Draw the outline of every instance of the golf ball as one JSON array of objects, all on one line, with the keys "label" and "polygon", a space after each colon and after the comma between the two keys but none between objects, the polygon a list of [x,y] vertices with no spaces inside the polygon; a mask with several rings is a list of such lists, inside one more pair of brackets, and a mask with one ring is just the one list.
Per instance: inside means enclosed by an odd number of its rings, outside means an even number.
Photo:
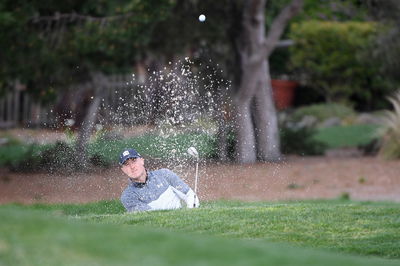
[{"label": "golf ball", "polygon": [[203,14],[201,14],[198,19],[199,19],[200,22],[204,22],[206,20],[206,16]]}]

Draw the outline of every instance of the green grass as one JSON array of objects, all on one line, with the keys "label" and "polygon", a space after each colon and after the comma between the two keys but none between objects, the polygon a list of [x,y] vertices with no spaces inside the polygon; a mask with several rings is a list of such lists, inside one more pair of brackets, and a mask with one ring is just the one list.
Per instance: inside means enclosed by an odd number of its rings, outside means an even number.
[{"label": "green grass", "polygon": [[[203,158],[210,158],[215,157],[217,152],[215,136],[197,133],[183,134],[173,135],[166,137],[150,134],[140,136],[128,139],[118,140],[105,140],[101,138],[91,143],[88,148],[88,152],[91,156],[95,155],[100,156],[106,164],[115,163],[121,150],[127,147],[134,147],[144,156],[162,159],[180,159],[186,156],[186,151],[188,147],[195,146]],[[328,148],[355,147],[368,144],[376,137],[376,133],[377,126],[373,125],[353,125],[349,126],[337,126],[318,130],[313,139],[324,143]],[[29,145],[14,143],[15,144],[2,146],[0,150],[0,166],[11,165],[16,165],[27,160],[37,160],[41,151],[54,147],[52,144],[40,145],[39,144]],[[294,143],[298,146],[297,138]],[[293,143],[286,145],[294,145]]]},{"label": "green grass", "polygon": [[[174,158],[179,159],[186,155],[187,148],[191,146],[195,146],[204,158],[214,157],[216,153],[214,142],[214,137],[206,134],[199,134],[191,133],[189,134],[182,134],[166,137],[150,134],[148,134],[132,138],[120,140],[105,140],[100,138],[89,144],[88,149],[89,155],[99,155],[106,163],[113,163],[117,162],[118,157],[121,151],[128,147],[135,147],[143,156],[147,156],[153,158],[167,159]],[[36,160],[40,158],[40,152],[54,147],[54,144],[47,144],[43,145],[37,144],[28,145],[20,143],[14,143],[10,145],[1,146],[0,153],[0,166],[11,165],[16,165],[27,160]]]},{"label": "green grass", "polygon": [[126,261],[135,260],[141,265],[282,265],[400,265],[400,204],[341,201],[312,201],[271,203],[259,202],[251,203],[223,201],[204,203],[201,209],[148,212],[127,214],[118,201],[106,201],[81,205],[10,205],[0,206],[0,266],[2,261],[7,265],[25,264],[34,265],[75,264],[85,265],[94,264],[130,264]]},{"label": "green grass", "polygon": [[0,213],[1,219],[0,258],[0,265],[300,265],[396,265],[396,261],[390,260],[336,254],[322,251],[295,247],[285,244],[274,244],[263,241],[249,240],[235,240],[206,235],[187,234],[140,226],[125,226],[109,224],[87,223],[80,221],[63,219],[49,215],[45,212],[28,210],[23,211],[12,208],[1,208]]},{"label": "green grass", "polygon": [[292,113],[292,118],[296,121],[300,120],[305,116],[312,116],[316,118],[318,122],[321,122],[332,117],[337,117],[341,119],[357,115],[356,112],[351,108],[345,105],[336,103],[323,103],[319,104],[314,104],[301,107],[297,108],[293,114]]},{"label": "green grass", "polygon": [[352,147],[356,147],[368,144],[376,138],[376,131],[379,127],[375,125],[360,124],[362,125],[337,126],[327,128],[319,129],[314,138],[319,141],[326,144],[330,148]]},{"label": "green grass", "polygon": [[29,158],[38,156],[39,155],[41,151],[43,151],[51,146],[51,145],[30,144],[12,143],[14,144],[1,146],[0,153],[0,166],[9,165],[13,165],[18,163]]},{"label": "green grass", "polygon": [[193,133],[189,134],[181,134],[165,137],[157,135],[149,134],[144,135],[128,139],[111,141],[101,139],[93,143],[89,147],[89,154],[97,154],[103,157],[107,160],[114,162],[116,161],[120,152],[127,147],[134,147],[144,156],[148,156],[154,158],[160,158],[165,159],[173,157],[175,158],[179,158],[186,155],[187,148],[191,146],[196,146],[199,152],[205,157],[211,157],[215,155],[214,144],[214,137],[206,134],[196,134]]}]

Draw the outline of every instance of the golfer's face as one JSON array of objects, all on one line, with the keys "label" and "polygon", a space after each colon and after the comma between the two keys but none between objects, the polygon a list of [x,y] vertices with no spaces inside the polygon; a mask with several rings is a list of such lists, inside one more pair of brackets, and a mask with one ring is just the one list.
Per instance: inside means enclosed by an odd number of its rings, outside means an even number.
[{"label": "golfer's face", "polygon": [[141,179],[145,178],[146,172],[144,166],[144,159],[142,158],[132,158],[125,161],[121,168],[123,172],[131,178],[135,180],[136,181],[143,182],[146,181]]}]

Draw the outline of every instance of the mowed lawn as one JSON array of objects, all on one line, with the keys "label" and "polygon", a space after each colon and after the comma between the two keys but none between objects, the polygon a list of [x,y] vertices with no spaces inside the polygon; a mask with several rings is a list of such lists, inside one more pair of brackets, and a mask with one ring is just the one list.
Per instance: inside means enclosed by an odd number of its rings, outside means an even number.
[{"label": "mowed lawn", "polygon": [[205,203],[200,209],[147,212],[126,214],[118,201],[108,201],[79,205],[0,205],[0,265],[301,265],[400,265],[400,203],[338,201],[310,201],[269,203],[261,202],[251,203],[222,201]]}]

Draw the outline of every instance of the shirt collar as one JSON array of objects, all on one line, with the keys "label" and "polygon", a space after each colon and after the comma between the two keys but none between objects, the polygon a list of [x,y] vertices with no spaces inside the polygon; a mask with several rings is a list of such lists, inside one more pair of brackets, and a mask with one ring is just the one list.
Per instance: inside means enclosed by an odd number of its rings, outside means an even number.
[{"label": "shirt collar", "polygon": [[129,179],[134,186],[137,187],[141,188],[141,187],[145,186],[148,182],[150,178],[150,174],[147,170],[146,168],[146,181],[144,183],[136,182],[131,178],[129,178]]}]

